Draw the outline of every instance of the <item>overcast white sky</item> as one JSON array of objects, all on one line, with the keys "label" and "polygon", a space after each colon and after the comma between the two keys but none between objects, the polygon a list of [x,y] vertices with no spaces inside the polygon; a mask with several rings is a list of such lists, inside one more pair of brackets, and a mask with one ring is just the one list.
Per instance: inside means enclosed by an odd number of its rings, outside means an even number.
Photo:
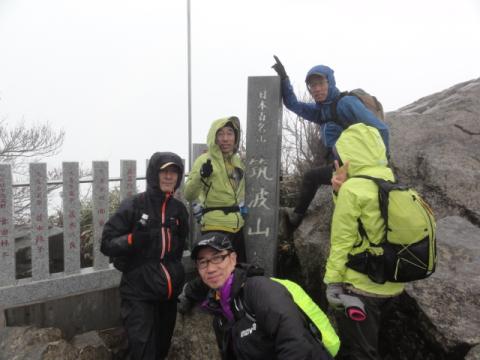
[{"label": "overcast white sky", "polygon": [[[188,158],[187,97],[186,0],[0,0],[0,118],[6,118],[11,124],[24,118],[29,122],[49,122],[53,127],[67,131],[61,154],[48,160],[49,166],[60,166],[62,161],[79,161],[89,167],[91,160],[107,160],[117,165],[120,159],[139,160],[139,174],[143,174],[143,161],[155,151],[174,151]],[[420,98],[480,76],[480,0],[438,1],[322,0],[191,0],[192,34],[192,68],[193,142],[204,142],[211,121],[223,116],[238,115],[245,125],[248,76],[274,75],[272,54],[279,55],[297,90],[304,90],[304,74],[314,65],[325,64],[334,68],[340,91],[361,87],[378,96],[388,111],[395,110]]]}]

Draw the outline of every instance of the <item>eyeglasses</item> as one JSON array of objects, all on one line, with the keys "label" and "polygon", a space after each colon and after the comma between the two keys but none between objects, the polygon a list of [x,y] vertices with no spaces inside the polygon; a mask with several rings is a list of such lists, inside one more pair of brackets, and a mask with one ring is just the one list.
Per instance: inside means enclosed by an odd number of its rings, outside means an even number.
[{"label": "eyeglasses", "polygon": [[198,269],[205,269],[207,268],[209,263],[215,264],[217,265],[223,262],[231,253],[231,252],[226,253],[228,254],[218,254],[213,256],[209,259],[201,259],[196,261],[196,265]]},{"label": "eyeglasses", "polygon": [[321,79],[323,80],[313,80],[308,83],[308,88],[311,89],[317,87],[324,87],[328,86],[328,82],[329,81]]}]

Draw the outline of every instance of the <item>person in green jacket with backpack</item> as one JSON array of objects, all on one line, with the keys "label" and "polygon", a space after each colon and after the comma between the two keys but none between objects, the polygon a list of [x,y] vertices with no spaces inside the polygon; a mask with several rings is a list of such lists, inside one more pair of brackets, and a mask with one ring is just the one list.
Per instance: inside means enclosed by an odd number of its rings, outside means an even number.
[{"label": "person in green jacket with backpack", "polygon": [[207,138],[208,151],[197,158],[188,176],[184,191],[185,198],[191,202],[196,201],[202,204],[203,208],[201,220],[201,230],[202,234],[212,231],[222,232],[229,235],[240,261],[245,262],[246,258],[245,243],[243,233],[244,219],[241,212],[244,208],[245,184],[244,165],[238,153],[241,132],[239,119],[234,116],[219,119],[213,122],[209,131]]},{"label": "person in green jacket with backpack", "polygon": [[[394,181],[393,171],[387,166],[386,148],[377,129],[363,124],[354,124],[342,132],[333,149],[336,160],[342,167],[337,166],[337,170],[332,180],[334,191],[335,209],[333,215],[331,229],[331,245],[324,278],[327,300],[336,311],[336,317],[342,344],[338,359],[380,359],[378,348],[379,324],[384,310],[388,304],[404,290],[404,283],[392,282],[377,283],[368,275],[349,268],[349,261],[354,255],[369,252],[373,255],[381,251],[380,242],[384,239],[385,230],[378,199],[378,187],[372,180],[355,177],[364,175]],[[345,312],[344,295],[353,296],[361,301],[366,318],[361,320],[349,317]]]}]

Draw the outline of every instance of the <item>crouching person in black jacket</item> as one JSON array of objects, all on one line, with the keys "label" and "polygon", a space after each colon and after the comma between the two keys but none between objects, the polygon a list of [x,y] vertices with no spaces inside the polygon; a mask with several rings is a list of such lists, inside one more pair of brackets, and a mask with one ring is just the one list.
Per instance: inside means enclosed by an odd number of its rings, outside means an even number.
[{"label": "crouching person in black jacket", "polygon": [[[269,360],[287,360],[332,359],[320,340],[314,337],[307,327],[307,323],[288,291],[284,286],[263,275],[263,270],[247,264],[236,264],[237,256],[226,234],[211,232],[203,235],[192,251],[192,258],[195,262],[202,281],[210,288],[207,298],[202,305],[215,315],[214,328],[223,360]],[[190,282],[185,290],[188,294],[189,290]]]},{"label": "crouching person in black jacket", "polygon": [[152,155],[147,168],[147,190],[123,201],[118,210],[105,225],[102,236],[101,251],[106,255],[114,258],[114,264],[123,271],[120,287],[121,305],[121,314],[128,338],[130,358],[135,360],[144,359],[163,359],[167,356],[176,320],[177,297],[183,287],[184,279],[184,271],[181,261],[185,240],[188,233],[188,215],[185,206],[172,196],[180,184],[184,173],[182,161],[177,154],[166,152],[159,152]]}]

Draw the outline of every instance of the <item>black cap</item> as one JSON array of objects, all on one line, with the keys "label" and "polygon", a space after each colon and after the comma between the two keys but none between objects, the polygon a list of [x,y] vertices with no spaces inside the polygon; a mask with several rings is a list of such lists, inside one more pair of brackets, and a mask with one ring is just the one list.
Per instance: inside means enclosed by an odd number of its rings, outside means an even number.
[{"label": "black cap", "polygon": [[228,235],[223,233],[217,232],[211,232],[204,234],[200,237],[199,241],[195,244],[191,252],[191,259],[196,260],[198,253],[202,248],[206,247],[210,247],[218,251],[227,250],[233,250],[232,244]]}]

